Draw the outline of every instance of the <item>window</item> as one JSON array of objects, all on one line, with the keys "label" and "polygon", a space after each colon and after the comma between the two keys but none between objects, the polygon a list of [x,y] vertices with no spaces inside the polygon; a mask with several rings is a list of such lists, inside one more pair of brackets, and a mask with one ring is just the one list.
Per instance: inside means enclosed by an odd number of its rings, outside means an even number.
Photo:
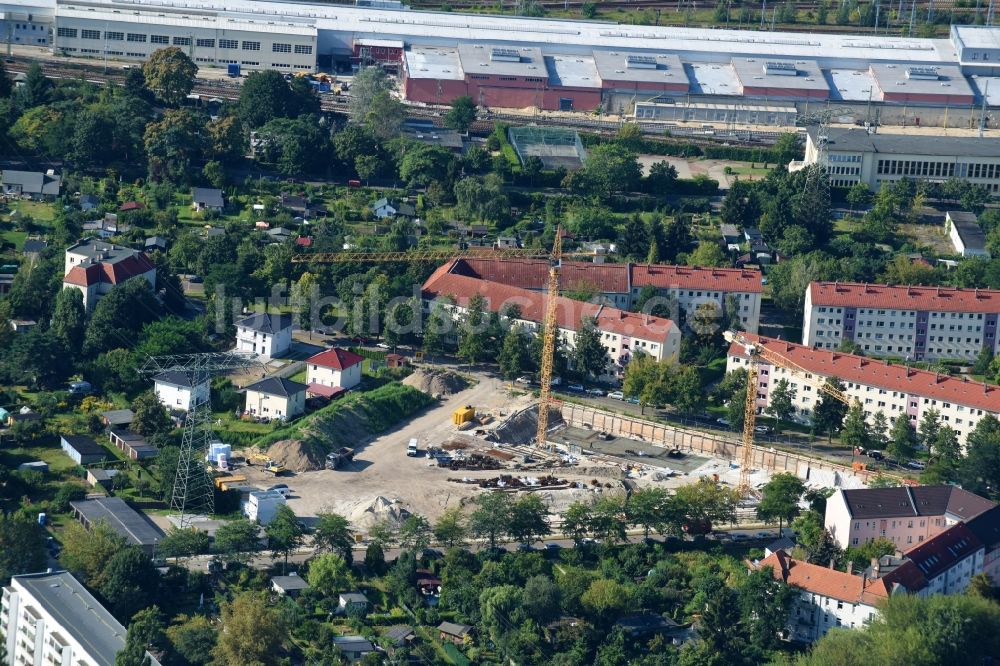
[{"label": "window", "polygon": [[260,51],[261,44],[257,41],[242,41],[242,49],[250,51]]},{"label": "window", "polygon": [[150,35],[150,42],[154,44],[169,44],[169,37],[165,35]]},{"label": "window", "polygon": [[215,39],[210,39],[200,38],[196,40],[196,46],[206,48],[214,48],[215,44]]},{"label": "window", "polygon": [[312,54],[313,47],[310,45],[295,45],[294,49],[294,53],[299,54],[308,54],[306,55]]},{"label": "window", "polygon": [[105,39],[111,41],[124,41],[124,33],[120,32],[110,31],[105,31]]},{"label": "window", "polygon": [[96,30],[82,29],[81,34],[82,39],[89,39],[96,40],[100,39],[100,31]]},{"label": "window", "polygon": [[178,46],[190,46],[193,40],[189,37],[173,37],[173,45]]},{"label": "window", "polygon": [[71,28],[59,27],[57,30],[57,36],[62,37],[72,38],[76,38],[78,34],[77,29]]},{"label": "window", "polygon": [[291,53],[291,44],[285,43],[272,43],[272,52],[279,53]]},{"label": "window", "polygon": [[238,40],[223,39],[219,39],[219,48],[224,49],[238,49]]},{"label": "window", "polygon": [[127,42],[136,42],[145,43],[147,40],[147,35],[143,34],[129,33],[127,36]]}]

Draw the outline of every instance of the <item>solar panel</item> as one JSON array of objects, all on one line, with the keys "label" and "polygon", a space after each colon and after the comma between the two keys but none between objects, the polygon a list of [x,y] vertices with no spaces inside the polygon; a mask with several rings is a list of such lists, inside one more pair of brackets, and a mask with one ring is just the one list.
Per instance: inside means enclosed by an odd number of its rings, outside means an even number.
[{"label": "solar panel", "polygon": [[517,49],[500,47],[495,47],[491,49],[491,61],[520,62],[520,54]]},{"label": "solar panel", "polygon": [[763,67],[764,73],[770,75],[795,76],[797,75],[797,66],[793,62],[770,61],[766,61]]},{"label": "solar panel", "polygon": [[939,76],[937,69],[933,67],[919,66],[912,66],[907,69],[907,78],[911,79],[928,80],[937,80]]},{"label": "solar panel", "polygon": [[627,68],[636,69],[655,69],[657,66],[657,62],[655,56],[641,55],[626,55],[626,62]]}]

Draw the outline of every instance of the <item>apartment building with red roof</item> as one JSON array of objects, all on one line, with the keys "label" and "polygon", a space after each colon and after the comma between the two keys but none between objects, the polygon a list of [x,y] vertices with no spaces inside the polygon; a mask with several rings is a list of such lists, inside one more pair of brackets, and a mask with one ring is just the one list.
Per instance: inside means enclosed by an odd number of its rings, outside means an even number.
[{"label": "apartment building with red roof", "polygon": [[[678,307],[690,315],[698,307],[708,302],[721,314],[728,314],[727,308],[736,308],[744,330],[755,332],[758,328],[763,287],[761,271],[745,269],[689,267],[659,264],[600,263],[563,261],[560,276],[563,292],[586,293],[601,297],[616,308],[629,309],[642,295],[644,289],[653,287],[668,307]],[[450,262],[449,272],[533,291],[544,291],[547,287],[548,261],[544,259],[486,259],[464,258]]]},{"label": "apartment building with red roof", "polygon": [[806,292],[803,328],[803,344],[824,349],[837,349],[844,340],[854,341],[868,355],[928,360],[953,359],[974,361],[984,347],[998,352],[997,326],[1000,315],[1000,290],[829,282],[811,282]]},{"label": "apartment building with red roof", "polygon": [[[569,347],[573,347],[577,331],[585,318],[593,318],[611,360],[608,377],[620,375],[632,354],[639,351],[659,360],[677,361],[680,347],[680,330],[670,319],[635,313],[604,305],[579,301],[560,296],[556,303],[557,322],[562,338]],[[477,294],[484,296],[489,311],[499,313],[508,305],[515,305],[520,311],[520,317],[517,321],[526,331],[537,333],[544,318],[546,295],[538,291],[453,272],[457,264],[466,260],[454,260],[437,269],[422,286],[422,298],[427,302],[438,300],[446,305],[456,318],[466,311],[470,299]]]},{"label": "apartment building with red roof", "polygon": [[149,257],[143,252],[111,243],[91,239],[80,241],[66,250],[65,258],[63,288],[76,288],[81,291],[85,308],[88,312],[92,310],[97,301],[109,292],[115,286],[135,278],[146,279],[155,291],[156,285],[156,269]]},{"label": "apartment building with red roof", "polygon": [[[890,421],[904,413],[915,428],[926,410],[937,409],[943,423],[954,429],[961,445],[983,415],[1000,415],[1000,388],[944,374],[911,368],[906,365],[818,348],[747,334],[747,338],[789,359],[820,381],[832,376],[842,380],[849,395],[859,400],[869,421],[881,410]],[[797,373],[762,362],[758,376],[757,401],[759,410],[769,406],[770,392],[776,382],[786,378],[794,391],[795,419],[807,423],[819,398],[817,390],[803,381]],[[747,366],[749,360],[742,345],[734,343],[728,351],[727,371]]]}]

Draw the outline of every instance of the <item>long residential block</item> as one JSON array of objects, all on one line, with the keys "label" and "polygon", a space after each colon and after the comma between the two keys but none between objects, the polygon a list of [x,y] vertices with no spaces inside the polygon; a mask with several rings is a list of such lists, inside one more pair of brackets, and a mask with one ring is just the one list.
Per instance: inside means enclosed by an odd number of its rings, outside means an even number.
[{"label": "long residential block", "polygon": [[994,290],[830,282],[811,282],[806,292],[803,328],[803,344],[820,349],[837,349],[844,340],[856,342],[865,355],[916,360],[935,360],[954,359],[972,361],[986,348],[996,352],[998,348],[997,326],[1000,315],[1000,291]]},{"label": "long residential block", "polygon": [[[904,413],[912,426],[916,428],[920,418],[930,409],[937,410],[943,423],[956,431],[960,444],[964,445],[967,436],[983,416],[1000,414],[1000,388],[990,385],[856,355],[814,348],[746,333],[748,339],[790,360],[812,377],[811,382],[821,382],[828,378],[836,378],[842,381],[848,395],[859,400],[869,421],[881,410],[890,421]],[[761,361],[756,391],[758,409],[766,409],[770,403],[771,393],[780,379],[786,379],[793,391],[794,418],[801,422],[810,422],[814,408],[821,398],[818,390],[804,380],[799,373]],[[733,343],[728,352],[727,371],[747,366],[749,360],[742,344]]]}]

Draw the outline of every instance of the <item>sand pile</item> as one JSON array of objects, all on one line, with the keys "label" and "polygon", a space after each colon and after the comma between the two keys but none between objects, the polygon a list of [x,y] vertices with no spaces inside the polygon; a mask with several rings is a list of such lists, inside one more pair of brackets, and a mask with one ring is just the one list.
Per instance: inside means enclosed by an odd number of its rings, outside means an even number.
[{"label": "sand pile", "polygon": [[378,495],[370,504],[358,506],[350,516],[350,520],[357,528],[368,529],[377,523],[386,522],[395,527],[400,526],[410,514],[407,510],[402,508],[398,503]]},{"label": "sand pile", "polygon": [[[504,444],[515,445],[522,445],[531,443],[536,435],[538,423],[538,406],[535,404],[512,414],[487,435],[488,440]],[[564,424],[560,411],[555,408],[550,408],[548,422],[550,438],[553,430]]]},{"label": "sand pile", "polygon": [[462,377],[451,371],[431,369],[419,369],[402,380],[403,384],[417,389],[432,396],[447,396],[458,392],[468,387],[468,382]]},{"label": "sand pile", "polygon": [[267,454],[272,460],[293,472],[301,472],[319,470],[324,468],[326,462],[301,440],[281,440],[268,447]]}]

